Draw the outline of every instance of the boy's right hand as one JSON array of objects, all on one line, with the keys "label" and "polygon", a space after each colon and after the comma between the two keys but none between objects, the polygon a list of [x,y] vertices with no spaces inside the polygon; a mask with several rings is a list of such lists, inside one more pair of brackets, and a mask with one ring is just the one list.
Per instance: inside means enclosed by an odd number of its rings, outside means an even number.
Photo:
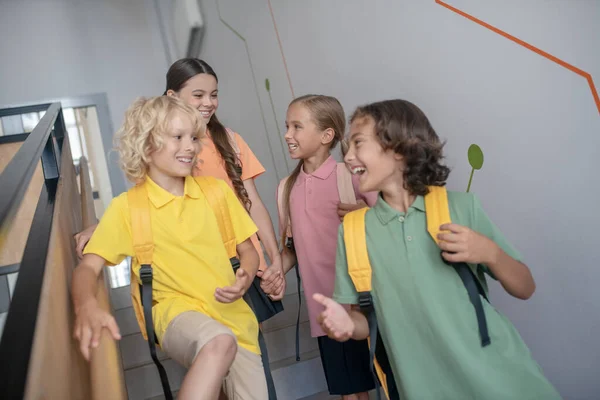
[{"label": "boy's right hand", "polygon": [[76,244],[76,251],[79,258],[82,259],[83,257],[83,251],[85,247],[91,238],[97,226],[97,223],[76,234],[74,237]]},{"label": "boy's right hand", "polygon": [[328,336],[333,339],[340,342],[344,342],[348,340],[352,337],[355,328],[355,324],[345,308],[335,301],[321,294],[316,293],[312,296],[314,300],[325,307],[325,310],[318,316],[317,321]]},{"label": "boy's right hand", "polygon": [[110,313],[100,308],[94,298],[94,300],[88,302],[79,308],[76,313],[74,336],[80,343],[80,349],[84,358],[88,361],[90,360],[91,349],[98,347],[103,328],[107,328],[114,340],[120,340],[121,336],[115,319]]}]

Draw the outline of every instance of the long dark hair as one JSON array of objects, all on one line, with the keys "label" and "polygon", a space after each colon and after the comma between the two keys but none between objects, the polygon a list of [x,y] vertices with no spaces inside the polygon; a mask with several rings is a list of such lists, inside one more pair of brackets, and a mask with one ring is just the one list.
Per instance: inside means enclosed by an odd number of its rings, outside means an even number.
[{"label": "long dark hair", "polygon": [[[247,210],[250,210],[251,202],[241,179],[242,169],[241,161],[238,157],[230,142],[228,133],[222,123],[217,118],[216,114],[213,114],[207,126],[213,141],[218,152],[225,163],[225,167],[227,175],[231,181],[236,194]],[[189,79],[199,74],[208,74],[213,76],[218,82],[218,78],[211,66],[201,59],[193,58],[184,58],[178,60],[171,65],[166,75],[166,89],[164,93],[166,95],[169,90],[179,92],[185,85]]]},{"label": "long dark hair", "polygon": [[[323,131],[329,128],[333,129],[334,133],[334,137],[329,145],[332,150],[343,138],[345,130],[345,116],[343,108],[340,103],[335,97],[320,95],[309,94],[297,98],[292,101],[289,106],[296,104],[300,104],[305,107],[309,112],[313,121],[319,130]],[[284,215],[289,216],[290,194],[303,166],[303,160],[300,160],[291,174],[288,178],[285,184],[283,194]],[[282,231],[282,243],[285,247],[286,234],[287,226]],[[283,224],[287,225],[287,219]]]}]

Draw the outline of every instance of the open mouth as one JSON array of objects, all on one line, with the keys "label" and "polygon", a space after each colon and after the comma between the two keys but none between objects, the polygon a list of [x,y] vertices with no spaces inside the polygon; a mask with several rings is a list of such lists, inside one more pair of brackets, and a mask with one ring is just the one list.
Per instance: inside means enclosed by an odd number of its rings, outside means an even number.
[{"label": "open mouth", "polygon": [[356,167],[351,167],[350,170],[353,175],[362,175],[365,171],[366,173],[366,168],[364,167],[358,166],[354,166]]},{"label": "open mouth", "polygon": [[177,157],[177,160],[182,163],[185,164],[192,164],[193,160],[193,157]]},{"label": "open mouth", "polygon": [[207,118],[211,117],[211,116],[213,112],[212,110],[207,111],[205,110],[199,110],[203,118]]},{"label": "open mouth", "polygon": [[297,149],[298,147],[298,145],[296,144],[288,143],[288,147],[289,151],[293,151]]}]

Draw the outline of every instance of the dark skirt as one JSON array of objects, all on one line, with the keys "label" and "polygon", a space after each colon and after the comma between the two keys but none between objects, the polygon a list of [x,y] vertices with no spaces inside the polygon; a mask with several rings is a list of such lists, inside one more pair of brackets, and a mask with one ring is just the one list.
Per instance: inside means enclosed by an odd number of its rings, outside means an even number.
[{"label": "dark skirt", "polygon": [[368,344],[367,340],[357,341],[351,339],[345,342],[338,342],[326,336],[318,337],[318,342],[321,358],[330,395],[347,395],[369,391],[375,388],[375,384],[373,378],[370,367],[369,352]]}]

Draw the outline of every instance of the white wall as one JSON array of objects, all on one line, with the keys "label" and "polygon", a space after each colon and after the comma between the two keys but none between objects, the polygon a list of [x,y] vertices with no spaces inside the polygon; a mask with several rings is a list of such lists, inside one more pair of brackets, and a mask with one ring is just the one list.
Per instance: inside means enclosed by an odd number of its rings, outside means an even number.
[{"label": "white wall", "polygon": [[108,98],[113,130],[120,126],[126,108],[137,96],[161,95],[164,90],[164,76],[169,64],[166,57],[158,26],[158,21],[153,2],[144,0],[104,0],[100,1],[84,0],[2,0],[0,6],[0,106],[34,102],[46,99],[70,97],[105,92]]},{"label": "white wall", "polygon": [[[544,370],[566,399],[597,399],[600,394],[600,348],[596,340],[600,319],[596,286],[600,278],[597,234],[600,218],[596,210],[600,193],[597,174],[600,156],[600,114],[585,78],[439,5],[435,1],[281,0],[272,3],[295,94],[320,93],[338,96],[349,114],[357,105],[376,100],[401,97],[413,101],[425,111],[440,135],[448,140],[447,155],[453,170],[449,184],[452,189],[465,191],[470,171],[466,153],[471,142],[481,145],[485,155],[484,168],[475,173],[472,190],[479,195],[490,216],[521,251],[532,270],[539,288],[531,300],[524,302],[510,298],[496,283],[492,285],[492,302],[514,322]],[[279,143],[287,105],[292,98],[266,0],[201,0],[207,30],[201,55],[219,73],[221,97],[219,117],[245,137],[269,171],[257,184],[274,216],[276,179],[286,173],[287,164]],[[592,74],[600,88],[600,1],[509,1],[489,3],[472,0],[453,0],[448,3]],[[223,19],[245,38],[258,85],[258,99],[244,42],[219,20],[217,2]],[[264,83],[265,78],[270,78],[272,95],[278,120],[276,125]]]}]

